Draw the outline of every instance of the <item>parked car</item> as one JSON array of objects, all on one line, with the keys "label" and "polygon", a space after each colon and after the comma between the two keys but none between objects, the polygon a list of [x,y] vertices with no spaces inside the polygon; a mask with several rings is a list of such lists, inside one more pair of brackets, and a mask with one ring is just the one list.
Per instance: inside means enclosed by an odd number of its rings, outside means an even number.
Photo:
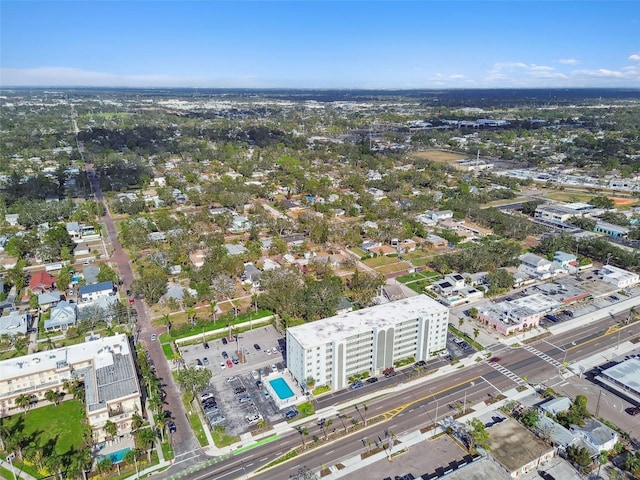
[{"label": "parked car", "polygon": [[629,415],[635,416],[639,414],[640,414],[640,407],[630,407],[625,410]]},{"label": "parked car", "polygon": [[221,354],[222,356],[225,360],[229,358],[229,356],[227,352],[226,351],[222,351]]},{"label": "parked car", "polygon": [[241,397],[240,397],[239,401],[240,403],[244,403],[252,401],[252,398],[250,396],[246,395]]},{"label": "parked car", "polygon": [[227,383],[230,383],[238,379],[238,377],[236,376],[230,376],[232,377],[228,377],[226,380]]},{"label": "parked car", "polygon": [[256,385],[258,388],[262,388],[263,384],[263,382],[259,380],[257,382],[256,380]]},{"label": "parked car", "polygon": [[246,392],[246,388],[244,387],[237,387],[234,389],[234,393],[237,394],[241,394]]},{"label": "parked car", "polygon": [[256,370],[252,370],[251,373],[251,375],[256,381],[259,377],[259,372]]},{"label": "parked car", "polygon": [[378,382],[378,378],[376,377],[371,377],[366,380],[366,382],[372,384]]},{"label": "parked car", "polygon": [[175,422],[171,421],[167,424],[168,428],[168,429],[171,434],[176,433],[177,430]]},{"label": "parked car", "polygon": [[196,358],[196,364],[199,366],[203,366],[203,364],[202,360],[198,358],[197,360]]},{"label": "parked car", "polygon": [[151,341],[155,341],[157,337],[156,334],[151,334]]},{"label": "parked car", "polygon": [[415,363],[416,368],[417,367],[425,367],[427,366],[426,361],[422,360],[421,360]]},{"label": "parked car", "polygon": [[228,343],[227,339],[224,337],[223,336],[222,341],[223,345],[227,345]]},{"label": "parked car", "polygon": [[223,362],[221,362],[220,365],[221,369],[225,369],[226,367],[225,363]]},{"label": "parked car", "polygon": [[203,357],[203,363],[206,367],[207,365],[208,367],[209,363],[208,357]]},{"label": "parked car", "polygon": [[215,398],[213,394],[214,393],[204,393],[206,394],[202,394],[200,398],[202,402],[203,402],[209,399],[214,398]]},{"label": "parked car", "polygon": [[227,359],[226,362],[227,368],[232,368],[233,366],[233,362],[229,359]]},{"label": "parked car", "polygon": [[274,373],[278,371],[277,366],[274,364],[273,363],[270,367],[272,372],[274,372]]},{"label": "parked car", "polygon": [[362,381],[358,380],[350,385],[349,388],[352,390],[358,389],[364,387],[364,383]]},{"label": "parked car", "polygon": [[211,417],[209,420],[210,425],[213,426],[221,423],[225,421],[225,417],[222,415],[216,415],[218,416]]},{"label": "parked car", "polygon": [[261,349],[260,345],[256,343],[255,345],[254,343],[254,347],[256,351],[260,351]]},{"label": "parked car", "polygon": [[493,357],[488,360],[489,363],[496,363],[500,361],[502,359],[499,357]]},{"label": "parked car", "polygon": [[209,349],[210,347],[208,343],[209,342],[204,342],[203,346],[205,350],[206,349]]},{"label": "parked car", "polygon": [[296,410],[290,410],[286,412],[285,417],[286,419],[290,419],[295,417],[300,413]]}]

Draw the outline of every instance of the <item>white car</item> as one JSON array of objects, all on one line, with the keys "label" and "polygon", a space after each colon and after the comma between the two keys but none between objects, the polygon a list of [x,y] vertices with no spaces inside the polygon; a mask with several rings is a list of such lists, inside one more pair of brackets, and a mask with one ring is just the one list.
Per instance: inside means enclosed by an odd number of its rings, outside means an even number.
[{"label": "white car", "polygon": [[157,336],[155,335],[157,334],[151,334],[151,341],[156,341]]},{"label": "white car", "polygon": [[251,375],[256,381],[259,377],[259,374],[257,370],[253,370],[251,371]]},{"label": "white car", "polygon": [[272,364],[271,367],[272,372],[277,372],[278,370],[276,365],[274,364]]},{"label": "white car", "polygon": [[271,349],[267,349],[265,353],[268,355],[271,355],[272,351],[271,353]]},{"label": "white car", "polygon": [[226,367],[225,363],[223,362],[220,363],[220,368],[223,369],[227,368]]}]

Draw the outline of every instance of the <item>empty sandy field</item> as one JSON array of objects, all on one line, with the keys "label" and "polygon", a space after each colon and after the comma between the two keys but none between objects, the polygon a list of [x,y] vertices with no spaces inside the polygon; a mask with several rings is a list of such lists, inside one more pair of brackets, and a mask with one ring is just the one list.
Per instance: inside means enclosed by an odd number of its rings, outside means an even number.
[{"label": "empty sandy field", "polygon": [[433,151],[416,152],[411,155],[418,158],[419,158],[441,163],[452,163],[465,158],[468,158],[468,155],[458,154],[450,152],[446,152],[433,150]]}]

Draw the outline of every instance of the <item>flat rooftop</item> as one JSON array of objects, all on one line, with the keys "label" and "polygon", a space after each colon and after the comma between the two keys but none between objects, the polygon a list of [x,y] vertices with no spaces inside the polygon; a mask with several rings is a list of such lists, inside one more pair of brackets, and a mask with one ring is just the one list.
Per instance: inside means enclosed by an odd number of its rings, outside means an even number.
[{"label": "flat rooftop", "polygon": [[294,337],[303,348],[309,348],[335,341],[344,340],[361,332],[383,330],[403,322],[413,320],[420,317],[427,317],[433,314],[449,313],[449,309],[445,306],[425,295],[418,295],[412,297],[347,313],[297,326],[287,329],[288,334]]},{"label": "flat rooftop", "polygon": [[545,453],[553,451],[553,448],[543,442],[513,419],[508,419],[489,428],[488,430],[490,442],[490,455],[502,465],[511,473],[539,458]]},{"label": "flat rooftop", "polygon": [[618,384],[627,388],[637,395],[640,395],[640,359],[636,358],[631,358],[614,366],[602,371],[601,375],[606,378],[612,380]]},{"label": "flat rooftop", "polygon": [[114,354],[131,355],[126,335],[121,334],[65,347],[45,351],[10,359],[0,362],[0,381],[11,379],[49,370],[62,369],[68,366],[92,360],[95,366],[96,370],[114,365]]}]

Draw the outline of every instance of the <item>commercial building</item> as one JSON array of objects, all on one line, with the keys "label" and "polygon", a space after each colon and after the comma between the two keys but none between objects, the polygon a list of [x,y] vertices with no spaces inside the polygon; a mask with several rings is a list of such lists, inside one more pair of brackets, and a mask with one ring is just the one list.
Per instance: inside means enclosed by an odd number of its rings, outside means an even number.
[{"label": "commercial building", "polygon": [[94,440],[98,444],[106,439],[105,424],[108,420],[114,422],[118,428],[118,437],[131,433],[131,421],[134,413],[142,414],[141,393],[131,348],[126,335],[118,335],[97,339],[79,344],[0,361],[0,417],[15,414],[17,410],[16,399],[24,394],[30,396],[32,402],[45,402],[45,393],[49,390],[62,392],[64,382],[76,379],[83,382],[85,387],[85,410],[88,421],[93,430]]},{"label": "commercial building", "polygon": [[627,288],[637,284],[640,280],[638,274],[610,265],[604,265],[599,272],[600,279],[605,282],[613,285],[619,288]]},{"label": "commercial building", "polygon": [[344,388],[348,383],[349,377],[366,372],[376,376],[386,368],[394,366],[394,362],[412,357],[416,360],[426,360],[434,353],[445,349],[449,314],[449,309],[424,294],[413,297],[355,311],[294,327],[287,329],[287,368],[300,384],[304,384],[308,378],[314,378],[316,385],[328,385],[335,389]]},{"label": "commercial building", "polygon": [[528,328],[537,327],[541,318],[544,314],[552,311],[560,305],[557,301],[548,298],[542,294],[535,294],[509,301],[505,301],[494,304],[490,304],[482,308],[478,314],[478,318],[486,324],[491,326],[503,335],[510,335]]},{"label": "commercial building", "polygon": [[600,383],[604,384],[608,388],[617,392],[623,397],[629,399],[636,405],[640,405],[640,359],[636,358],[631,358],[612,367],[601,371],[600,375],[595,377]]}]

